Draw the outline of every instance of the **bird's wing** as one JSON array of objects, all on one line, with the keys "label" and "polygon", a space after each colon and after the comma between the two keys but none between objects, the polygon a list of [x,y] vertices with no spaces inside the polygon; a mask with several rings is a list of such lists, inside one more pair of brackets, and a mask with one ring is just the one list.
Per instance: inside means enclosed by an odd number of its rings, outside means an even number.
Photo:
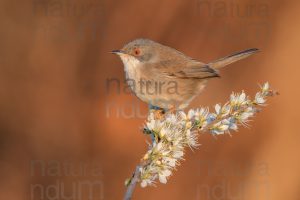
[{"label": "bird's wing", "polygon": [[184,61],[182,60],[170,60],[166,61],[163,61],[152,66],[155,69],[156,73],[160,73],[163,75],[176,78],[187,79],[206,79],[215,77],[219,77],[219,75],[217,71],[210,67],[206,64],[193,60]]}]

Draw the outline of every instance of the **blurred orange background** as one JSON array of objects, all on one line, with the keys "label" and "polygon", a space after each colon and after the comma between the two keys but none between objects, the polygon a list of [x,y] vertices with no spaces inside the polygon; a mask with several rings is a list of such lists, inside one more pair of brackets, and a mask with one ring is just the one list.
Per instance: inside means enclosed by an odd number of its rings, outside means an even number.
[{"label": "blurred orange background", "polygon": [[215,0],[211,1],[197,0],[108,1],[94,0],[34,0],[28,1],[0,0],[0,35],[0,198],[13,200],[22,199],[68,199],[57,190],[63,190],[74,199],[90,199],[87,190],[79,195],[76,191],[76,184],[83,181],[98,181],[99,188],[91,199],[113,200],[122,198],[125,191],[124,180],[130,177],[136,165],[147,149],[146,138],[141,132],[148,106],[125,91],[118,93],[117,88],[107,88],[107,80],[113,78],[121,80],[121,91],[125,87],[123,66],[120,60],[107,52],[120,48],[128,42],[136,38],[148,38],[175,48],[194,58],[206,62],[222,57],[234,52],[254,47],[261,49],[260,53],[225,68],[221,71],[222,78],[211,80],[205,92],[192,102],[191,107],[204,106],[212,106],[216,103],[224,103],[232,91],[238,92],[244,90],[253,96],[258,89],[257,84],[269,81],[272,87],[282,94],[269,100],[268,106],[252,120],[250,129],[242,128],[236,133],[215,138],[207,133],[199,136],[201,147],[195,151],[187,151],[186,159],[171,178],[167,184],[143,189],[138,186],[133,199],[151,200],[156,199],[191,200],[222,199],[265,200],[300,199],[300,158],[298,154],[300,145],[299,116],[300,109],[298,104],[300,100],[299,80],[300,26],[300,1],[256,0]]}]

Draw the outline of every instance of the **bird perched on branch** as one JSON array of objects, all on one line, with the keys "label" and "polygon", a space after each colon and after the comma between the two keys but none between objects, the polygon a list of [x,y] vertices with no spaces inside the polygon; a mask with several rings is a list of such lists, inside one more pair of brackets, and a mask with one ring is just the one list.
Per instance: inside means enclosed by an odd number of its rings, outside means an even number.
[{"label": "bird perched on branch", "polygon": [[208,63],[204,63],[191,58],[172,48],[153,41],[148,39],[137,39],[125,45],[122,49],[112,51],[112,53],[117,54],[123,62],[126,75],[127,82],[134,94],[153,108],[157,108],[163,110],[173,109],[174,110],[183,109],[188,106],[191,101],[204,89],[209,79],[219,77],[218,69],[245,58],[257,52],[259,50],[255,48],[245,50]]}]

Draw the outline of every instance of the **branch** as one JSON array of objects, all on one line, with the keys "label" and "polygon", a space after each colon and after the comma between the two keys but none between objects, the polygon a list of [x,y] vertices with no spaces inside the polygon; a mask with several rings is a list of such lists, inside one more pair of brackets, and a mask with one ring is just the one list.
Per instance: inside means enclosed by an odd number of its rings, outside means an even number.
[{"label": "branch", "polygon": [[256,94],[254,100],[252,100],[243,92],[239,94],[232,93],[228,102],[222,106],[217,104],[214,112],[209,112],[208,108],[191,109],[187,114],[182,111],[180,111],[174,114],[170,113],[165,114],[162,118],[156,119],[154,112],[150,112],[144,129],[144,133],[150,134],[152,139],[152,144],[149,145],[149,149],[142,159],[141,164],[137,166],[133,176],[127,182],[127,191],[124,200],[130,200],[132,196],[135,187],[138,182],[144,187],[155,184],[158,179],[161,183],[166,184],[168,179],[176,167],[180,165],[180,162],[183,158],[186,147],[195,148],[199,146],[197,139],[200,132],[208,132],[214,135],[218,135],[228,133],[231,131],[237,131],[239,125],[247,126],[250,118],[254,116],[260,109],[259,107],[264,106],[267,98],[268,97],[278,94],[277,92],[271,90],[268,83],[265,83]]},{"label": "branch", "polygon": [[140,171],[141,167],[139,164],[136,168],[135,172],[133,174],[132,178],[130,179],[128,185],[127,183],[127,188],[126,193],[124,199],[125,200],[131,200],[133,193],[137,183],[139,182]]}]

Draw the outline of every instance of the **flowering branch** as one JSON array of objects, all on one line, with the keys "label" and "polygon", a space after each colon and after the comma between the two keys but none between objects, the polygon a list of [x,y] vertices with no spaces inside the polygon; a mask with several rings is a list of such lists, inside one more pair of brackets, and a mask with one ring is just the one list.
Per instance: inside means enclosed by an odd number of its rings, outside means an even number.
[{"label": "flowering branch", "polygon": [[276,95],[277,93],[271,90],[268,83],[265,83],[256,94],[254,100],[252,100],[243,92],[239,94],[232,93],[229,101],[222,106],[219,104],[215,105],[215,112],[209,112],[209,108],[190,109],[187,114],[181,110],[175,114],[169,113],[163,116],[163,118],[157,119],[153,111],[150,112],[144,128],[144,133],[151,135],[152,139],[152,144],[149,144],[149,149],[142,159],[140,164],[131,178],[126,181],[127,191],[125,199],[130,200],[137,181],[140,182],[141,187],[154,185],[158,179],[160,183],[166,184],[168,179],[176,167],[180,165],[180,161],[183,160],[184,151],[187,146],[193,149],[199,146],[197,140],[199,132],[208,132],[214,135],[219,135],[227,133],[231,131],[237,131],[239,125],[247,126],[250,118],[254,116],[260,109],[259,107],[264,106],[267,98],[268,97]]}]

